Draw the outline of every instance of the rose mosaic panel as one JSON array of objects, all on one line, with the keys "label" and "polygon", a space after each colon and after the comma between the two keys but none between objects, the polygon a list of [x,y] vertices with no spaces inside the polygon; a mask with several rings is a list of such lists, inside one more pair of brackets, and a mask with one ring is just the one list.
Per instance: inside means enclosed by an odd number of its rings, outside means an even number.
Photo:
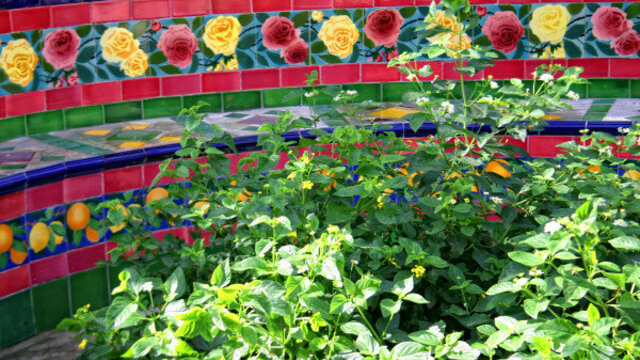
[{"label": "rose mosaic panel", "polygon": [[[309,65],[386,62],[404,51],[415,51],[437,38],[426,39],[414,32],[428,13],[428,7],[384,7],[365,9],[360,8],[215,15],[119,22],[20,32],[0,35],[0,95],[133,78]],[[478,24],[468,29],[461,42],[454,38],[451,46],[491,45],[507,59],[519,59],[636,57],[640,48],[640,23],[636,19],[640,13],[640,3],[572,3],[566,4],[478,5],[476,10],[482,17]],[[453,30],[460,26],[456,18],[448,18],[439,10],[436,22]]]}]

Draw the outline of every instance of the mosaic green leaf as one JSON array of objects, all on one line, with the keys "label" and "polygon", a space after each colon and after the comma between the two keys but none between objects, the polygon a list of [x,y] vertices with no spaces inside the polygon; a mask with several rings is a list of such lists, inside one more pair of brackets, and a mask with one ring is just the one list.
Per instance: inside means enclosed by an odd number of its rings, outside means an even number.
[{"label": "mosaic green leaf", "polygon": [[415,13],[416,12],[416,8],[414,7],[405,7],[401,9],[400,8],[400,13],[405,19],[408,18],[412,17]]},{"label": "mosaic green leaf", "polygon": [[[134,38],[138,38],[139,37],[145,33],[149,25],[149,23],[146,19],[142,21],[138,22],[131,28],[131,32],[133,33]],[[185,24],[188,25],[188,23]]]},{"label": "mosaic green leaf", "polygon": [[33,31],[31,35],[31,44],[36,44],[40,39],[42,35],[42,31],[40,30],[36,30],[38,31]]},{"label": "mosaic green leaf", "polygon": [[252,34],[245,34],[245,35],[241,37],[237,45],[238,50],[239,49],[244,49],[242,50],[250,49],[254,44],[255,40],[255,36]]},{"label": "mosaic green leaf", "polygon": [[311,44],[311,52],[314,53],[322,53],[326,51],[327,49],[325,45],[322,41],[316,41]]},{"label": "mosaic green leaf", "polygon": [[93,26],[97,33],[101,35],[109,28],[106,25],[102,24],[98,24]]},{"label": "mosaic green leaf", "polygon": [[198,29],[199,27],[203,25],[204,19],[204,17],[202,16],[197,16],[192,20],[191,29],[194,30]]},{"label": "mosaic green leaf", "polygon": [[175,24],[181,24],[189,26],[189,24],[188,20],[182,17],[177,17],[172,19]]},{"label": "mosaic green leaf", "polygon": [[518,14],[519,18],[522,19],[528,15],[531,11],[532,7],[530,4],[525,4],[520,7]]},{"label": "mosaic green leaf", "polygon": [[29,40],[27,36],[24,32],[18,32],[16,33],[11,33],[11,37],[14,39],[24,39],[28,41]]},{"label": "mosaic green leaf", "polygon": [[332,64],[342,63],[342,60],[336,56],[331,54],[324,54],[319,56],[321,59],[327,63]]},{"label": "mosaic green leaf", "polygon": [[1,85],[2,89],[12,94],[24,92],[24,89],[19,85],[12,83],[9,83]]},{"label": "mosaic green leaf", "polygon": [[504,12],[509,11],[514,12],[512,13],[517,14],[518,13],[516,9],[513,5],[499,5],[500,10]]},{"label": "mosaic green leaf", "polygon": [[86,66],[80,64],[76,64],[76,66],[77,72],[81,82],[87,84],[85,83],[90,83],[94,81],[94,73]]},{"label": "mosaic green leaf", "polygon": [[608,43],[605,43],[601,41],[596,41],[596,45],[601,52],[608,56],[615,56],[616,54],[614,50],[612,49]]},{"label": "mosaic green leaf", "polygon": [[242,51],[238,51],[236,52],[239,66],[244,69],[248,69],[253,67],[254,65],[254,60],[248,55],[244,52]]},{"label": "mosaic green leaf", "polygon": [[88,62],[92,59],[96,52],[96,46],[92,45],[88,46],[86,46],[82,48],[79,53],[76,61],[80,63],[84,63]]},{"label": "mosaic green leaf", "polygon": [[302,26],[307,22],[309,18],[309,13],[306,11],[304,11],[299,13],[293,17],[292,22],[294,23],[294,27],[298,27]]},{"label": "mosaic green leaf", "polygon": [[572,3],[567,6],[567,9],[571,15],[575,15],[581,13],[585,6],[585,4],[581,3]]},{"label": "mosaic green leaf", "polygon": [[241,26],[245,26],[249,24],[253,20],[254,16],[254,14],[253,13],[249,13],[247,14],[243,14],[239,16],[238,15],[238,20],[241,25]]},{"label": "mosaic green leaf", "polygon": [[90,32],[91,30],[91,25],[80,25],[82,26],[78,26],[75,30],[79,37],[80,36],[82,38],[86,37]]},{"label": "mosaic green leaf", "polygon": [[176,74],[180,74],[182,73],[180,69],[177,67],[173,65],[165,64],[167,65],[162,65],[158,67],[167,74],[175,75]]},{"label": "mosaic green leaf", "polygon": [[167,61],[167,59],[163,52],[161,51],[157,51],[153,53],[152,53],[149,58],[149,63],[152,64],[161,64]]},{"label": "mosaic green leaf", "polygon": [[632,19],[640,15],[640,3],[631,3],[625,10],[625,11],[627,15],[627,19]]},{"label": "mosaic green leaf", "polygon": [[267,54],[269,58],[270,58],[272,62],[278,65],[284,65],[285,63],[284,59],[278,54],[280,53],[276,53],[269,51],[268,50]]},{"label": "mosaic green leaf", "polygon": [[575,24],[568,29],[565,35],[565,38],[570,39],[576,39],[582,36],[583,36],[585,29],[585,25],[583,24]]},{"label": "mosaic green leaf", "polygon": [[7,76],[3,69],[0,68],[0,83],[1,83],[7,80],[8,77]]}]

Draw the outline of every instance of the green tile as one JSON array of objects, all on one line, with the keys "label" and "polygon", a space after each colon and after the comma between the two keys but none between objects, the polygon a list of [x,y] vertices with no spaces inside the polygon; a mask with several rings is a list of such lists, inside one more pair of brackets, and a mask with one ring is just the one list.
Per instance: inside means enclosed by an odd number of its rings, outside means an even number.
[{"label": "green tile", "polygon": [[382,100],[381,91],[381,84],[351,84],[349,85],[344,85],[342,88],[345,90],[356,90],[358,93],[354,101],[357,102],[362,102],[366,100],[378,101],[378,102]]},{"label": "green tile", "polygon": [[32,288],[33,304],[33,308],[35,320],[35,328],[38,333],[55,327],[62,319],[70,316],[68,285],[68,277],[56,280]]},{"label": "green tile", "polygon": [[38,113],[27,115],[27,129],[29,135],[34,134],[51,132],[56,131],[64,130],[63,110],[57,110],[55,111],[51,111]]},{"label": "green tile", "polygon": [[570,89],[580,96],[580,98],[586,98],[587,96],[587,84],[575,84],[571,86]]},{"label": "green tile", "polygon": [[276,107],[293,106],[297,106],[301,105],[302,100],[301,95],[293,96],[285,100],[285,96],[286,97],[293,91],[299,89],[293,88],[286,88],[282,89],[271,89],[263,91],[263,97],[264,107]]},{"label": "green tile", "polygon": [[250,114],[238,113],[230,113],[226,115],[225,116],[225,117],[230,118],[241,119],[246,117]]},{"label": "green tile", "polygon": [[98,309],[108,305],[107,280],[106,267],[98,268],[78,273],[71,275],[70,280],[71,295],[72,311],[75,312],[75,309],[90,303],[92,309]]},{"label": "green tile", "polygon": [[592,98],[627,98],[630,96],[629,79],[591,79],[588,88],[588,96]]},{"label": "green tile", "polygon": [[29,164],[2,164],[4,165],[0,165],[0,169],[4,170],[15,169],[23,169]]},{"label": "green tile", "polygon": [[388,83],[382,84],[382,98],[384,102],[402,102],[402,97],[406,92],[411,91],[415,91],[414,85],[408,82],[404,83]]},{"label": "green tile", "polygon": [[219,92],[215,94],[207,94],[188,96],[183,96],[183,104],[185,108],[187,108],[196,105],[201,101],[209,104],[204,106],[199,109],[199,113],[222,112],[222,96]]},{"label": "green tile", "polygon": [[5,152],[12,151],[16,148],[14,147],[2,147],[4,148],[0,148],[0,152]]},{"label": "green tile", "polygon": [[65,121],[67,129],[92,126],[99,125],[104,123],[103,114],[103,110],[101,105],[96,105],[92,106],[88,106],[66,109],[64,111]]},{"label": "green tile", "polygon": [[145,141],[149,141],[158,135],[160,131],[136,130],[121,130],[108,138],[108,140],[128,140]]},{"label": "green tile", "polygon": [[592,105],[588,112],[603,112],[605,113],[609,111],[611,107],[611,105]]},{"label": "green tile", "polygon": [[598,99],[593,99],[593,100],[592,104],[597,105],[601,105],[605,104],[612,105],[615,103],[616,99],[614,98],[607,98],[601,99],[603,98],[596,98]]},{"label": "green tile", "polygon": [[0,141],[2,141],[24,136],[26,135],[25,124],[25,116],[19,116],[15,117],[0,119]]},{"label": "green tile", "polygon": [[164,98],[156,98],[152,99],[144,100],[144,119],[163,117],[167,117],[176,116],[181,112],[182,108],[182,101],[180,97],[166,97]]},{"label": "green tile", "polygon": [[584,121],[601,121],[603,120],[607,113],[603,112],[589,112],[585,114],[583,118]]},{"label": "green tile", "polygon": [[[302,100],[302,104],[311,106],[313,103],[313,99],[315,99],[315,104],[320,105],[331,104],[333,100],[332,101],[333,96],[321,92],[328,87],[319,87],[314,88],[321,93],[312,98],[306,98],[303,94]],[[313,91],[313,88],[308,87],[304,89],[307,93]],[[333,86],[336,87],[338,86]]]},{"label": "green tile", "polygon": [[110,104],[104,105],[105,113],[105,123],[113,123],[131,120],[138,120],[142,118],[142,110],[141,101],[133,101],[129,102],[123,102],[114,104]]},{"label": "green tile", "polygon": [[41,162],[63,161],[65,158],[65,156],[42,156],[40,159]]},{"label": "green tile", "polygon": [[261,95],[260,91],[245,91],[243,92],[232,92],[224,93],[223,96],[224,111],[230,111],[239,110],[261,108]]},{"label": "green tile", "polygon": [[6,298],[0,301],[0,347],[6,347],[28,338],[35,334],[35,327],[33,321],[33,315],[32,311],[30,291],[25,291]]},{"label": "green tile", "polygon": [[634,79],[632,80],[631,81],[630,88],[631,92],[630,96],[634,98],[636,98],[640,97],[640,79]]}]

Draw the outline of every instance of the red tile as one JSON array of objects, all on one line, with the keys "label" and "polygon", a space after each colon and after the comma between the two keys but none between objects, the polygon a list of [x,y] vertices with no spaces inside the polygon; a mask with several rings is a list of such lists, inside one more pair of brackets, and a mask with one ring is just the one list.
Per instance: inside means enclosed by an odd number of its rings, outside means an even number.
[{"label": "red tile", "polygon": [[46,106],[47,110],[52,110],[65,108],[79,106],[81,105],[81,88],[78,86],[73,86],[69,87],[65,87],[56,89],[45,90]]},{"label": "red tile", "polygon": [[[171,13],[170,5],[169,0],[132,0],[132,19],[156,19],[170,17]],[[190,3],[193,0],[189,0]]]},{"label": "red tile", "polygon": [[253,0],[253,12],[265,12],[276,11],[291,10],[291,0]]},{"label": "red tile", "polygon": [[6,117],[6,97],[0,97],[0,118],[2,118]]},{"label": "red tile", "polygon": [[566,59],[555,59],[551,60],[545,59],[532,59],[528,60],[525,60],[525,70],[524,74],[526,79],[533,79],[533,73],[539,66],[544,64],[548,65],[555,64],[566,65]]},{"label": "red tile", "polygon": [[610,66],[609,61],[611,59],[603,58],[586,58],[584,59],[569,59],[567,62],[569,66],[579,66],[584,68],[584,71],[581,75],[581,77],[590,78],[605,78],[609,76],[609,70]]},{"label": "red tile", "polygon": [[242,82],[242,86],[243,90],[253,89],[276,88],[280,86],[280,69],[259,69],[257,70],[246,70],[241,72]]},{"label": "red tile", "polygon": [[[162,162],[155,163],[147,164],[143,166],[144,186],[150,186],[155,178],[159,174],[160,170],[159,167]],[[164,176],[155,184],[160,185],[167,184],[175,182],[172,178]]]},{"label": "red tile", "polygon": [[619,78],[636,78],[640,77],[640,60],[631,58],[611,58],[610,61],[610,77]]},{"label": "red tile", "polygon": [[306,66],[304,67],[287,67],[281,69],[281,77],[282,87],[292,87],[305,86],[305,80],[307,80],[306,74],[309,74],[313,71],[319,71],[319,66]]},{"label": "red tile", "polygon": [[[460,81],[460,73],[453,69],[458,66],[452,62],[444,62],[443,65],[443,79],[448,80],[453,80]],[[484,75],[483,71],[480,72],[471,77],[467,75],[463,75],[465,80],[477,80],[481,79]]]},{"label": "red tile", "polygon": [[201,74],[188,74],[190,75],[185,75],[165,77],[162,78],[162,95],[165,96],[180,95],[200,93],[201,91]]},{"label": "red tile", "polygon": [[114,81],[112,82],[108,82],[82,85],[82,105],[87,105],[98,104],[121,101],[122,100],[121,81]]},{"label": "red tile", "polygon": [[[498,2],[501,4],[524,4],[537,3],[542,2],[539,0],[499,0]],[[544,1],[547,2],[547,0]]]},{"label": "red tile", "polygon": [[0,298],[15,293],[19,291],[27,288],[31,286],[30,276],[29,271],[29,267],[25,265],[16,268],[5,271],[0,273]]},{"label": "red tile", "polygon": [[320,72],[320,78],[322,84],[337,84],[356,83],[360,81],[360,64],[344,64],[340,65],[326,65],[321,67]]},{"label": "red tile", "polygon": [[63,181],[58,181],[53,183],[32,188],[26,189],[26,211],[29,212],[50,207],[56,205],[63,204]]},{"label": "red tile", "polygon": [[490,75],[495,79],[507,79],[516,78],[521,79],[524,77],[525,69],[525,60],[503,60],[501,61],[495,61],[496,65],[486,68],[484,71],[484,76],[487,77]]},{"label": "red tile", "polygon": [[63,179],[63,193],[64,203],[100,196],[103,194],[103,174],[101,173],[91,174]]},{"label": "red tile", "polygon": [[52,23],[52,27],[60,27],[91,23],[90,17],[91,13],[90,4],[86,3],[80,3],[78,4],[60,5],[51,7]]},{"label": "red tile", "polygon": [[29,263],[32,284],[34,285],[63,277],[69,274],[67,255],[65,252],[61,254],[52,256]]},{"label": "red tile", "polygon": [[172,14],[174,17],[181,16],[189,16],[204,15],[209,13],[210,0],[181,0],[175,0],[172,2],[173,10]]},{"label": "red tile", "polygon": [[251,0],[236,0],[232,1],[216,0],[211,0],[211,5],[212,13],[216,14],[239,13],[246,13],[251,12]]},{"label": "red tile", "polygon": [[11,10],[11,15],[12,31],[14,32],[31,30],[46,29],[51,27],[50,14],[50,7],[33,7],[35,8],[30,8],[15,10]]},{"label": "red tile", "polygon": [[333,8],[356,8],[373,7],[373,0],[334,0]]},{"label": "red tile", "polygon": [[362,64],[362,82],[380,82],[395,81],[399,81],[401,77],[401,73],[397,69],[393,68],[388,68],[386,63],[381,64]]},{"label": "red tile", "polygon": [[26,209],[25,200],[25,191],[20,191],[9,194],[0,197],[0,221],[2,221],[14,218],[21,216],[25,213]]},{"label": "red tile", "polygon": [[89,269],[96,267],[96,263],[101,260],[106,260],[106,245],[104,242],[99,244],[93,245],[83,248],[74,250],[67,252],[69,273],[73,273]]},{"label": "red tile", "polygon": [[131,19],[129,0],[118,0],[114,1],[107,1],[93,2],[91,5],[91,17],[93,23],[107,22],[127,20]]},{"label": "red tile", "polygon": [[10,11],[0,11],[0,33],[6,33],[11,32],[11,28]]},{"label": "red tile", "polygon": [[376,7],[387,6],[413,6],[415,1],[411,0],[375,0],[375,5]]},{"label": "red tile", "polygon": [[154,77],[148,77],[150,78],[145,78],[126,80],[122,82],[122,94],[123,100],[131,100],[147,98],[156,97],[160,95],[160,78]]},{"label": "red tile", "polygon": [[327,9],[332,7],[332,0],[293,0],[293,9],[298,10],[321,9]]},{"label": "red tile", "polygon": [[10,95],[6,97],[6,110],[7,116],[14,116],[37,112],[45,110],[45,96],[44,91],[34,91],[23,93]]},{"label": "red tile", "polygon": [[142,187],[142,166],[134,166],[126,168],[110,170],[104,172],[104,193],[107,194],[109,193],[125,191]]},{"label": "red tile", "polygon": [[530,136],[527,138],[529,149],[529,154],[533,157],[555,157],[559,153],[566,150],[556,147],[557,145],[568,141],[574,140],[577,138],[570,136]]},{"label": "red tile", "polygon": [[202,92],[212,92],[233,91],[242,89],[241,84],[241,79],[240,72],[216,72],[212,73],[206,73],[202,75]]}]

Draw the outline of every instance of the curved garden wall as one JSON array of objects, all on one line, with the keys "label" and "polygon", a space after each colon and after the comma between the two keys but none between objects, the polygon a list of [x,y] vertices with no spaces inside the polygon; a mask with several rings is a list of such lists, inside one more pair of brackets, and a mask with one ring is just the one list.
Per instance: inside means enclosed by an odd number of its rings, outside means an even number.
[{"label": "curved garden wall", "polygon": [[[358,90],[362,97],[383,101],[398,101],[411,84],[395,70],[387,69],[386,61],[400,52],[417,50],[428,40],[417,37],[414,31],[426,14],[427,1],[355,0],[231,1],[159,0],[101,1],[36,0],[32,1],[10,1],[0,13],[0,85],[0,141],[64,129],[175,115],[181,108],[205,100],[211,105],[206,110],[213,112],[304,104],[302,97],[283,101],[290,88],[304,86],[305,74],[317,69],[320,85],[339,84]],[[127,204],[144,204],[147,187],[157,173],[159,162],[177,150],[177,144],[158,148],[148,148],[79,160],[0,178],[0,241],[11,228],[11,248],[0,255],[0,347],[5,347],[51,327],[86,302],[98,307],[108,302],[110,283],[119,269],[96,267],[95,262],[106,258],[111,232],[99,237],[87,230],[72,230],[76,216],[67,216],[72,205],[132,195]],[[640,97],[640,84],[637,51],[627,56],[622,45],[611,47],[615,40],[593,32],[593,14],[604,5],[620,8],[633,23],[632,32],[640,30],[640,3],[559,3],[483,2],[476,5],[479,12],[486,12],[482,22],[468,34],[471,42],[492,44],[481,28],[497,12],[513,12],[524,29],[522,38],[495,66],[480,73],[474,79],[490,75],[499,80],[513,77],[529,79],[536,66],[547,61],[584,67],[591,84],[574,90],[583,97],[605,98]],[[558,150],[553,145],[577,138],[580,129],[587,127],[617,134],[617,128],[629,123],[573,122],[552,122],[542,133],[530,135],[522,145],[534,156],[553,156]],[[365,30],[365,20],[372,12],[381,8],[398,10],[403,22],[397,40],[387,47],[375,45]],[[291,22],[310,51],[306,57],[286,56],[273,39],[267,41],[261,30],[267,21]],[[65,236],[37,254],[28,246],[34,229],[43,226],[63,228]],[[559,23],[543,34],[530,22],[534,14],[547,11],[559,14]],[[178,40],[185,34],[190,57],[170,52],[161,37],[168,33]],[[444,59],[428,62],[440,79],[457,79],[452,63]],[[396,133],[408,137],[424,136],[434,129],[426,126],[415,134],[405,126],[395,126]],[[159,238],[169,232],[184,236],[189,226],[155,228]],[[78,51],[49,51],[57,36]],[[238,139],[241,151],[255,151],[255,138]],[[347,43],[335,43],[330,35],[345,30]],[[233,165],[240,158],[231,154]]]}]

